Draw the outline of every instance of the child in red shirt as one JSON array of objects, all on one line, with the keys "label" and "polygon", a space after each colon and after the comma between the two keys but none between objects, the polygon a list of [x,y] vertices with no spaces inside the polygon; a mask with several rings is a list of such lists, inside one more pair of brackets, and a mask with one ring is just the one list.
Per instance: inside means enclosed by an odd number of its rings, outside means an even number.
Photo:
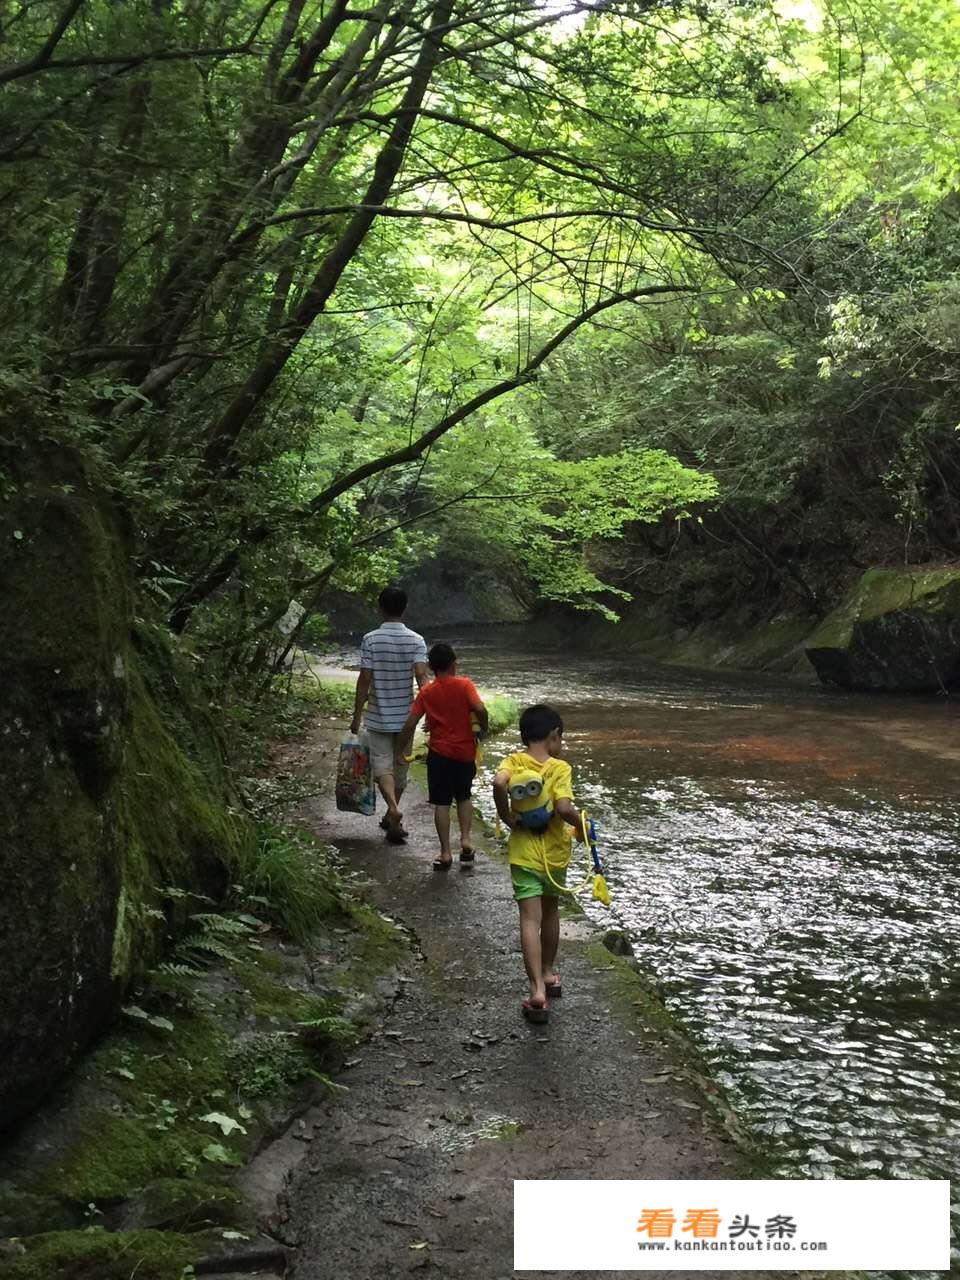
[{"label": "child in red shirt", "polygon": [[481,735],[488,728],[488,713],[472,681],[457,674],[456,655],[450,644],[440,642],[431,646],[426,659],[436,679],[422,687],[412,705],[410,714],[400,734],[398,748],[408,752],[417,723],[426,714],[429,734],[429,750],[427,758],[428,800],[435,808],[435,824],[440,843],[440,855],[433,864],[435,870],[448,871],[453,861],[450,843],[451,805],[456,802],[461,841],[460,863],[472,863],[476,857],[469,840],[473,814],[471,792],[476,770],[476,725]]}]

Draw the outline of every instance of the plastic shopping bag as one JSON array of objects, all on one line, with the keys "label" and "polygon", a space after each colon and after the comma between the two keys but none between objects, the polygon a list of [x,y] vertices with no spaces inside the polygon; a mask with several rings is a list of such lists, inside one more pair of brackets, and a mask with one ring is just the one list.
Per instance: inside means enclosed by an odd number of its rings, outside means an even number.
[{"label": "plastic shopping bag", "polygon": [[369,749],[366,743],[352,736],[341,744],[338,761],[335,793],[337,809],[369,816],[376,812],[376,795],[373,781]]}]

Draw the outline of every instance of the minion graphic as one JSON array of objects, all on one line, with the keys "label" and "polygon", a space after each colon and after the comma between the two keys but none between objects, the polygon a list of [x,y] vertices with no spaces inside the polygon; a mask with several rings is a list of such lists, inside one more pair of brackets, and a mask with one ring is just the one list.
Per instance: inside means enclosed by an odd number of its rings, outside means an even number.
[{"label": "minion graphic", "polygon": [[535,833],[541,833],[545,831],[553,815],[553,808],[549,798],[544,797],[544,786],[542,777],[532,770],[522,770],[513,775],[509,787],[512,812],[523,827]]}]

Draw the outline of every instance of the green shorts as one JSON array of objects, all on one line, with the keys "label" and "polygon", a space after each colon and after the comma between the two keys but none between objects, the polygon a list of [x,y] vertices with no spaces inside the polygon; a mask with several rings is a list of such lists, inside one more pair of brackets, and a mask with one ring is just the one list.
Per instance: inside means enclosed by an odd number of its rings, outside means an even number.
[{"label": "green shorts", "polygon": [[551,868],[550,873],[555,884],[543,873],[524,866],[511,864],[510,868],[515,900],[519,901],[524,899],[544,896],[559,897],[561,893],[561,886],[565,886],[566,868]]}]

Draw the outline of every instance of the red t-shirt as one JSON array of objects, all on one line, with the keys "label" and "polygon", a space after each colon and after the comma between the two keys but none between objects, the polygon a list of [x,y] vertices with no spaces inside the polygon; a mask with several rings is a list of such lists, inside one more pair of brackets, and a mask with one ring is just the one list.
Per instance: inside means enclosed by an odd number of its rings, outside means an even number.
[{"label": "red t-shirt", "polygon": [[431,751],[444,757],[465,762],[473,762],[476,754],[476,744],[470,721],[471,712],[483,707],[482,701],[472,681],[468,677],[442,675],[422,687],[412,705],[413,715],[426,714],[430,734],[429,745]]}]

